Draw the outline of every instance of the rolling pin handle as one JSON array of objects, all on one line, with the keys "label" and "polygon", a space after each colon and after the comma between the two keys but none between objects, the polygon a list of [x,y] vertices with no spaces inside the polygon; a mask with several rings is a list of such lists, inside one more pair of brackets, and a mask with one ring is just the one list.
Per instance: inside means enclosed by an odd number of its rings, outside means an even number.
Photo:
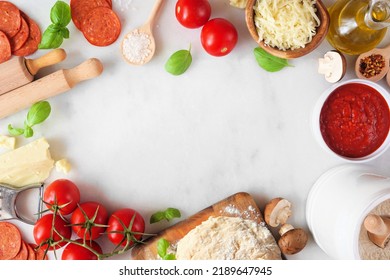
[{"label": "rolling pin handle", "polygon": [[101,62],[96,58],[90,58],[79,65],[71,69],[69,69],[63,70],[65,76],[70,88],[74,87],[77,84],[81,82],[98,76],[102,73],[103,69],[103,66]]},{"label": "rolling pin handle", "polygon": [[27,68],[30,73],[30,74],[34,76],[39,70],[45,67],[56,64],[64,60],[66,60],[65,59],[67,55],[64,49],[58,48],[59,49],[55,49],[40,57],[35,59],[26,59],[25,63]]}]

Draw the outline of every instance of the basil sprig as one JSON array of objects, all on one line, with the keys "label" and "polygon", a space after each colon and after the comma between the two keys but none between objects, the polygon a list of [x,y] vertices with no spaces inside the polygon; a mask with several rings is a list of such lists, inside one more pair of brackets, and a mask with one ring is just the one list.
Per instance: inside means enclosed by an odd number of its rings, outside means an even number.
[{"label": "basil sprig", "polygon": [[173,254],[172,253],[168,254],[167,255],[167,251],[170,245],[168,241],[166,239],[162,238],[160,238],[157,243],[157,252],[159,256],[160,256],[162,260],[176,260],[176,256]]},{"label": "basil sprig", "polygon": [[254,50],[254,55],[259,66],[263,68],[265,70],[269,72],[275,72],[279,71],[285,67],[289,66],[293,66],[289,64],[287,59],[280,58],[273,55],[267,52],[263,49],[257,46]]},{"label": "basil sprig", "polygon": [[60,47],[63,42],[63,39],[68,39],[70,35],[69,29],[67,27],[71,20],[71,15],[70,6],[66,3],[62,1],[57,1],[52,8],[50,14],[50,19],[52,23],[47,28],[44,32],[41,41],[39,45],[39,49],[52,49]]},{"label": "basil sprig", "polygon": [[174,219],[175,218],[180,218],[181,216],[181,214],[179,210],[175,208],[167,208],[167,209],[163,211],[159,211],[153,214],[150,218],[150,224],[156,223],[160,221],[166,219],[164,220],[170,221]]},{"label": "basil sprig", "polygon": [[170,56],[165,65],[165,70],[169,73],[173,75],[180,75],[184,73],[190,66],[192,62],[191,47],[191,45],[188,50],[181,50],[177,51]]},{"label": "basil sprig", "polygon": [[34,133],[33,129],[32,128],[33,126],[41,123],[47,119],[50,114],[51,110],[51,107],[48,101],[40,101],[34,104],[33,104],[28,113],[25,121],[24,122],[24,128],[17,128],[13,127],[10,123],[8,126],[8,131],[11,135],[16,136],[22,135],[22,134],[27,138],[32,137]]}]

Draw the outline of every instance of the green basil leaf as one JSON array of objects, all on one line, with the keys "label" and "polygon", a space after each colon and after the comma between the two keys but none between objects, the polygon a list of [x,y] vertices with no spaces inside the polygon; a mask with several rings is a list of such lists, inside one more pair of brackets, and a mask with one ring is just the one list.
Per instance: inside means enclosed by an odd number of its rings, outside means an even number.
[{"label": "green basil leaf", "polygon": [[27,126],[31,127],[37,124],[41,123],[47,119],[50,114],[51,110],[51,107],[48,101],[40,101],[34,104],[33,104],[28,113],[26,121]]},{"label": "green basil leaf", "polygon": [[61,30],[57,26],[52,24],[43,33],[41,41],[39,45],[39,49],[53,49],[57,48],[62,45],[63,40],[63,36]]},{"label": "green basil leaf", "polygon": [[170,221],[174,219],[175,218],[180,218],[181,216],[181,214],[179,210],[175,208],[170,208],[166,209],[164,213],[165,213],[165,219],[168,221]]},{"label": "green basil leaf", "polygon": [[165,219],[165,217],[164,212],[160,211],[155,213],[150,217],[150,224],[156,223],[164,219]]},{"label": "green basil leaf", "polygon": [[173,75],[180,75],[182,74],[188,69],[192,62],[191,48],[191,46],[189,50],[181,50],[177,51],[170,56],[165,65],[165,70]]},{"label": "green basil leaf", "polygon": [[176,256],[173,254],[166,254],[163,258],[163,260],[176,260]]},{"label": "green basil leaf", "polygon": [[259,66],[263,68],[265,70],[269,72],[275,72],[279,71],[285,67],[288,66],[292,66],[288,63],[287,59],[280,58],[273,55],[267,52],[263,49],[259,47],[258,47],[254,49],[254,55]]},{"label": "green basil leaf", "polygon": [[50,15],[51,22],[62,27],[66,26],[70,23],[71,19],[71,15],[70,6],[66,3],[62,1],[57,1],[54,5],[51,10]]},{"label": "green basil leaf", "polygon": [[63,37],[63,38],[68,39],[70,37],[70,33],[68,28],[66,27],[62,27],[60,31]]},{"label": "green basil leaf", "polygon": [[168,241],[166,239],[162,238],[158,240],[157,245],[157,252],[159,256],[160,256],[163,260],[166,255],[168,249],[170,245]]},{"label": "green basil leaf", "polygon": [[175,208],[167,208],[167,209],[163,211],[159,211],[153,214],[150,218],[150,224],[152,224],[160,221],[166,219],[164,220],[170,221],[174,219],[175,218],[180,218],[181,216],[181,214],[179,210]]},{"label": "green basil leaf", "polygon": [[24,133],[25,138],[27,138],[32,137],[34,133],[32,128],[29,126],[25,126]]},{"label": "green basil leaf", "polygon": [[16,136],[18,136],[24,134],[24,129],[18,128],[14,128],[10,123],[8,126],[8,131],[11,135]]}]

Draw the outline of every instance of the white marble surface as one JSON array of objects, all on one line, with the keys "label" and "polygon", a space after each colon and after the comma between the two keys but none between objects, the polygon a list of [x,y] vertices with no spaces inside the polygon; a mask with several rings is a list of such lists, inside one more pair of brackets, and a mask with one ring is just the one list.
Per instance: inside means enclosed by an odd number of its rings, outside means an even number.
[{"label": "white marble surface", "polygon": [[[114,7],[123,22],[121,37],[114,45],[101,48],[90,45],[72,23],[69,25],[71,37],[61,45],[69,53],[65,62],[40,72],[42,76],[61,68],[71,68],[91,57],[99,58],[104,66],[104,74],[93,80],[84,82],[68,92],[50,99],[52,114],[44,124],[37,126],[35,138],[45,136],[51,144],[53,158],[67,157],[74,167],[68,176],[54,171],[50,180],[64,177],[75,181],[81,189],[82,200],[94,200],[102,202],[112,211],[119,207],[131,207],[140,211],[147,220],[153,212],[169,207],[179,208],[184,218],[236,192],[245,191],[251,193],[262,210],[268,200],[278,196],[285,197],[293,203],[293,215],[290,221],[293,225],[307,229],[305,207],[307,195],[316,179],[325,171],[343,162],[324,151],[315,140],[310,129],[311,110],[322,92],[331,86],[317,72],[318,58],[331,48],[325,40],[317,50],[304,57],[289,61],[293,66],[276,73],[268,73],[258,66],[252,53],[256,45],[245,26],[244,11],[231,7],[228,0],[212,0],[212,17],[225,17],[234,23],[239,33],[238,44],[232,53],[224,57],[212,57],[203,50],[200,41],[200,29],[192,30],[182,27],[176,20],[174,13],[175,0],[167,0],[161,10],[154,30],[156,37],[157,50],[152,62],[140,67],[130,66],[120,57],[119,44],[125,33],[141,25],[147,18],[154,0],[113,0]],[[176,50],[188,48],[192,44],[193,64],[182,76],[172,76],[164,70],[165,61]],[[35,19],[43,30],[49,23],[49,13],[54,1],[42,0],[38,3],[33,1],[13,0],[13,2]],[[288,259],[329,259],[310,237],[308,246],[300,253]],[[6,133],[8,123],[21,124],[27,111],[23,111],[0,121],[0,133]],[[389,151],[371,163],[379,169],[389,170],[385,164],[390,158]],[[20,223],[26,240],[32,241],[32,227]],[[171,224],[164,222],[147,227],[147,232],[156,232]],[[352,69],[353,57],[348,57],[348,72],[343,80],[355,78]],[[18,145],[28,142],[20,137]],[[127,253],[116,258],[129,258]],[[323,1],[328,5],[334,1]],[[34,57],[45,53],[40,51]],[[125,9],[120,9],[120,1]]]}]

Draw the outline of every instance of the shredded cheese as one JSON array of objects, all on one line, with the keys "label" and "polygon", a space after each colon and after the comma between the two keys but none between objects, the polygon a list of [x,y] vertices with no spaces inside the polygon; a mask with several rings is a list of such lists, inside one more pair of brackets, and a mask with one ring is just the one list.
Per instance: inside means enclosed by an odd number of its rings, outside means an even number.
[{"label": "shredded cheese", "polygon": [[316,28],[320,25],[320,20],[316,14],[315,0],[257,0],[254,6],[255,15],[254,19],[257,30],[259,36],[259,40],[272,47],[276,47],[281,50],[294,49],[302,48],[311,41],[316,32]]}]

